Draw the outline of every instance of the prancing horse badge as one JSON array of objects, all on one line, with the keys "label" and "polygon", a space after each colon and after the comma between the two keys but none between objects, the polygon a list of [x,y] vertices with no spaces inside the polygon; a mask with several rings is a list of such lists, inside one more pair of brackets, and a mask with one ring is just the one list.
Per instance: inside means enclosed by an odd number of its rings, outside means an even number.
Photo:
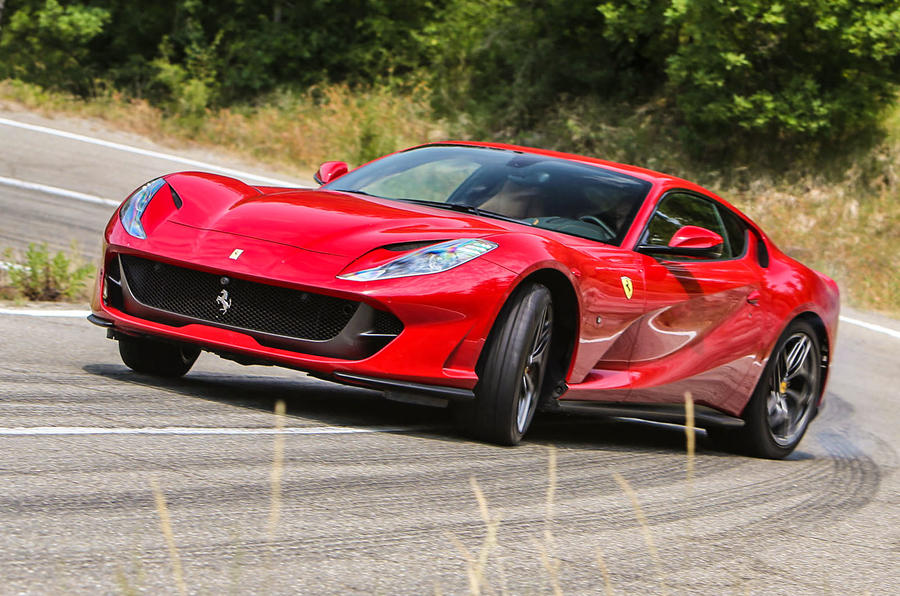
[{"label": "prancing horse badge", "polygon": [[624,293],[627,299],[631,300],[633,293],[633,283],[630,278],[626,276],[622,276],[620,279],[623,287]]}]

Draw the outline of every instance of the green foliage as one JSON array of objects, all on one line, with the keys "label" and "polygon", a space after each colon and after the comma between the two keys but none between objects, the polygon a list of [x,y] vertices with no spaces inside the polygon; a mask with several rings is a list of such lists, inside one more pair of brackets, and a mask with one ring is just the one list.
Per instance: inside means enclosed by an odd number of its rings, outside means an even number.
[{"label": "green foliage", "polygon": [[450,0],[431,25],[424,30],[423,40],[429,53],[431,84],[436,92],[436,105],[442,113],[450,114],[460,112],[475,116],[485,135],[503,129],[514,131],[532,127],[544,117],[547,109],[568,98],[591,95],[620,99],[642,99],[651,94],[665,64],[658,51],[660,32],[654,22],[662,23],[662,9],[657,7],[655,19],[648,13],[642,29],[632,29],[632,35],[618,34],[606,24],[608,10],[598,10],[596,0],[546,0],[542,2],[527,2],[512,0]]},{"label": "green foliage", "polygon": [[528,132],[546,127],[566,105],[611,106],[615,114],[653,103],[652,116],[679,120],[680,142],[696,155],[719,158],[727,147],[774,146],[787,152],[844,141],[871,127],[894,98],[900,78],[900,0],[350,0],[294,2],[287,0],[166,0],[138,5],[129,0],[8,0],[0,20],[0,76],[86,95],[110,88],[144,99],[197,127],[210,110],[255,103],[284,90],[302,93],[319,85],[346,84],[352,89],[379,88],[407,91],[427,86],[437,115],[452,121],[463,136],[528,138]]},{"label": "green foliage", "polygon": [[110,12],[102,8],[74,4],[63,6],[56,0],[46,0],[42,2],[26,2],[15,11],[16,4],[11,1],[5,12],[11,15],[7,24],[3,27],[0,39],[0,76],[21,78],[41,84],[82,91],[89,89],[93,72],[89,65],[90,50],[88,44],[101,33],[110,20]]},{"label": "green foliage", "polygon": [[183,64],[171,62],[172,50],[169,38],[165,37],[160,45],[161,55],[150,63],[156,70],[152,82],[163,90],[162,96],[169,98],[166,103],[172,112],[190,116],[197,116],[203,113],[213,100],[217,87],[215,72],[210,63],[212,54],[218,42],[218,37],[209,47],[196,43],[189,47],[189,56]]},{"label": "green foliage", "polygon": [[62,252],[51,255],[48,247],[45,243],[39,245],[29,244],[22,263],[9,268],[8,273],[12,286],[28,300],[55,301],[73,298],[82,288],[93,272],[95,267],[88,265],[79,265]]},{"label": "green foliage", "polygon": [[743,133],[745,137],[790,142],[840,138],[846,134],[857,132],[876,121],[883,107],[892,103],[900,72],[900,3],[896,0],[858,2],[851,0],[797,0],[783,3],[758,0],[681,0],[674,2],[665,14],[667,26],[678,35],[677,49],[667,58],[668,94],[674,100],[684,121],[696,134]]}]

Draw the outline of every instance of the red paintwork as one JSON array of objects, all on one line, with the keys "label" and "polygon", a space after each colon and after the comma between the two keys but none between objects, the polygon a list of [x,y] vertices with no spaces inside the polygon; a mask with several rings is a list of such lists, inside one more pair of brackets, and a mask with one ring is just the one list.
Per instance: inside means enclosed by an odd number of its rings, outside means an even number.
[{"label": "red paintwork", "polygon": [[669,243],[668,246],[675,248],[686,248],[709,249],[723,244],[723,238],[717,233],[701,227],[688,225],[681,228],[674,234]]},{"label": "red paintwork", "polygon": [[[185,204],[177,210],[165,186],[149,206],[142,221],[148,238],[141,241],[124,232],[116,212],[105,231],[106,252],[136,253],[184,266],[362,301],[393,312],[404,324],[404,332],[376,354],[358,362],[315,356],[262,346],[245,334],[199,324],[176,328],[132,317],[102,303],[99,280],[92,306],[94,314],[113,321],[118,328],[193,342],[209,348],[227,350],[322,374],[344,371],[367,376],[465,388],[476,385],[475,365],[494,321],[513,289],[531,274],[548,269],[558,272],[572,285],[578,300],[577,333],[563,400],[622,401],[639,403],[682,402],[684,390],[690,390],[697,402],[736,416],[744,409],[777,337],[794,317],[806,314],[823,322],[829,353],[834,345],[839,307],[837,284],[781,253],[758,227],[741,214],[754,231],[744,257],[728,261],[665,262],[634,251],[642,231],[662,195],[673,188],[697,192],[733,208],[722,199],[695,184],[660,173],[580,156],[504,145],[454,142],[460,144],[518,150],[595,164],[652,182],[651,190],[620,248],[515,223],[400,202],[326,190],[258,188],[214,174],[182,173],[166,176]],[[337,279],[340,272],[377,265],[387,258],[379,248],[393,243],[483,237],[499,244],[496,249],[457,268],[439,274],[364,282]],[[756,242],[764,242],[770,255],[769,268],[757,263]],[[634,286],[631,300],[624,293],[621,276],[628,276]],[[237,246],[245,250],[238,262],[227,258]]]},{"label": "red paintwork", "polygon": [[328,162],[324,162],[319,168],[314,176],[315,180],[321,184],[326,184],[347,173],[349,170],[348,164],[341,161],[330,161]]}]

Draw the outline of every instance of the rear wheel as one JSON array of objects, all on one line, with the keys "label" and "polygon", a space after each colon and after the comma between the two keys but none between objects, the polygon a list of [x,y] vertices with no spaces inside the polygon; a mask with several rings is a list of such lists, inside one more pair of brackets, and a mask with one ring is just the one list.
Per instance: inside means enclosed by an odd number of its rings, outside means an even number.
[{"label": "rear wheel", "polygon": [[553,326],[553,311],[550,291],[544,285],[534,284],[520,289],[501,313],[486,346],[475,391],[476,399],[474,404],[459,404],[457,411],[460,420],[467,430],[480,439],[503,445],[516,445],[530,426],[541,396],[549,360]]},{"label": "rear wheel", "polygon": [[745,426],[738,430],[710,429],[709,436],[724,447],[758,457],[781,459],[790,454],[801,440],[815,414],[822,385],[822,371],[819,361],[821,352],[816,333],[808,323],[801,321],[794,321],[777,342],[744,414]]},{"label": "rear wheel", "polygon": [[199,348],[178,344],[158,341],[145,338],[137,338],[124,336],[119,338],[119,352],[123,361],[128,367],[137,372],[166,377],[178,377],[187,373],[198,357],[200,352]]}]

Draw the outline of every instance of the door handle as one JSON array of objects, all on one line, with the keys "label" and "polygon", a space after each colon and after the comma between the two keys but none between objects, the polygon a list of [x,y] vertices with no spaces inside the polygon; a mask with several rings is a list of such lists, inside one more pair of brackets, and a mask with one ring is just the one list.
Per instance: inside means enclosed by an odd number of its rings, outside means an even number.
[{"label": "door handle", "polygon": [[754,306],[758,306],[761,298],[761,294],[758,290],[754,290],[747,296],[746,300],[749,304]]}]

